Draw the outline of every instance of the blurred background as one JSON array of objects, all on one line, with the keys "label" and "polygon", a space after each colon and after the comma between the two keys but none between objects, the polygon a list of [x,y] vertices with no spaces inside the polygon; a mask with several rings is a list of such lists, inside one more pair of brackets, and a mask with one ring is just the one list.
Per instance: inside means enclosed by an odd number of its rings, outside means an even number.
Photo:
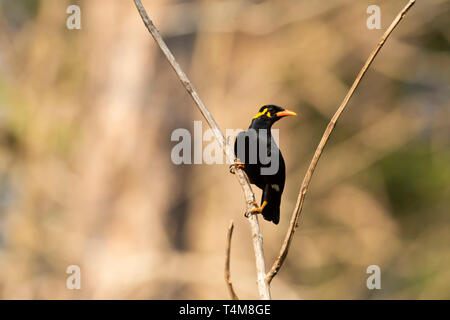
[{"label": "blurred background", "polygon": [[[257,299],[255,265],[249,224],[244,218],[245,202],[239,185],[225,165],[174,165],[171,161],[171,133],[178,128],[193,129],[193,121],[203,119],[145,28],[132,1],[0,0],[0,299],[34,299],[228,299],[223,275],[226,231],[231,218],[235,223],[231,257],[231,275],[239,298]],[[450,2],[443,0],[418,1],[390,38],[361,83],[333,133],[314,175],[288,259],[272,284],[273,299],[413,299],[450,298],[450,97]],[[278,122],[281,149],[287,162],[287,179],[278,227],[261,219],[267,267],[271,266],[282,243],[305,171],[326,125],[380,37],[407,1],[215,0],[203,1],[143,0],[144,6],[222,128],[246,128],[261,105],[272,103],[295,110],[301,115]],[[81,290],[66,289],[66,267],[77,264],[81,269]],[[81,30],[68,30],[66,8],[73,3],[81,7]],[[381,30],[368,30],[366,8],[374,3],[381,7]],[[381,268],[381,290],[366,289],[367,267],[374,264]]]}]

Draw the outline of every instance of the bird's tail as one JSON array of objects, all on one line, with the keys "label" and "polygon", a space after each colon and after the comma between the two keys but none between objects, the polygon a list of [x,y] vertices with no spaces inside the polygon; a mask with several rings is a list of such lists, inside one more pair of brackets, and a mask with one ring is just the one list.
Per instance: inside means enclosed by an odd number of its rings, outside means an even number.
[{"label": "bird's tail", "polygon": [[280,215],[280,205],[275,202],[268,202],[268,204],[263,208],[262,213],[263,216],[265,220],[270,221],[277,225],[279,223]]}]

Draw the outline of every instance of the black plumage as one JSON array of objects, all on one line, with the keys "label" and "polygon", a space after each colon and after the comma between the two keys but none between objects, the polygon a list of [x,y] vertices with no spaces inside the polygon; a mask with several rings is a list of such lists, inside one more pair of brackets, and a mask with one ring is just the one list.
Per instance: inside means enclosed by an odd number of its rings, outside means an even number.
[{"label": "black plumage", "polygon": [[285,163],[282,155],[272,135],[271,130],[272,125],[282,117],[296,115],[295,112],[290,111],[274,105],[267,105],[260,108],[259,112],[254,117],[247,131],[240,132],[237,136],[234,146],[234,152],[237,158],[241,162],[235,164],[243,169],[247,175],[251,183],[263,190],[260,207],[252,211],[262,213],[265,220],[271,221],[275,224],[279,224],[281,199],[285,183]]}]

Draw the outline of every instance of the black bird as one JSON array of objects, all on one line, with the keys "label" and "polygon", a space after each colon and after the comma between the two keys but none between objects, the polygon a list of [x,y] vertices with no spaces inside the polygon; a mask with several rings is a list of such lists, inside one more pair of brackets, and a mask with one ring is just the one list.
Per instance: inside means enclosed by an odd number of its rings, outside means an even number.
[{"label": "black bird", "polygon": [[260,208],[256,203],[254,205],[258,208],[253,209],[251,213],[262,213],[265,220],[271,221],[275,224],[279,224],[281,198],[285,183],[285,163],[282,155],[271,133],[271,128],[274,123],[283,117],[296,115],[294,111],[287,110],[275,105],[264,105],[253,118],[248,130],[241,132],[237,135],[234,147],[234,152],[237,159],[230,169],[231,173],[234,167],[238,167],[244,170],[252,184],[254,184],[263,191]]}]

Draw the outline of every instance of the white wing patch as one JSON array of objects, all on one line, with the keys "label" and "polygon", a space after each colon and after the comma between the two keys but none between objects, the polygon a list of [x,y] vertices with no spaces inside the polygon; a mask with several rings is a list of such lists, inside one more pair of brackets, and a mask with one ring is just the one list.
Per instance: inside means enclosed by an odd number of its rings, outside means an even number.
[{"label": "white wing patch", "polygon": [[275,184],[273,184],[272,183],[271,188],[277,191],[278,193],[280,190],[280,189],[279,185]]}]

